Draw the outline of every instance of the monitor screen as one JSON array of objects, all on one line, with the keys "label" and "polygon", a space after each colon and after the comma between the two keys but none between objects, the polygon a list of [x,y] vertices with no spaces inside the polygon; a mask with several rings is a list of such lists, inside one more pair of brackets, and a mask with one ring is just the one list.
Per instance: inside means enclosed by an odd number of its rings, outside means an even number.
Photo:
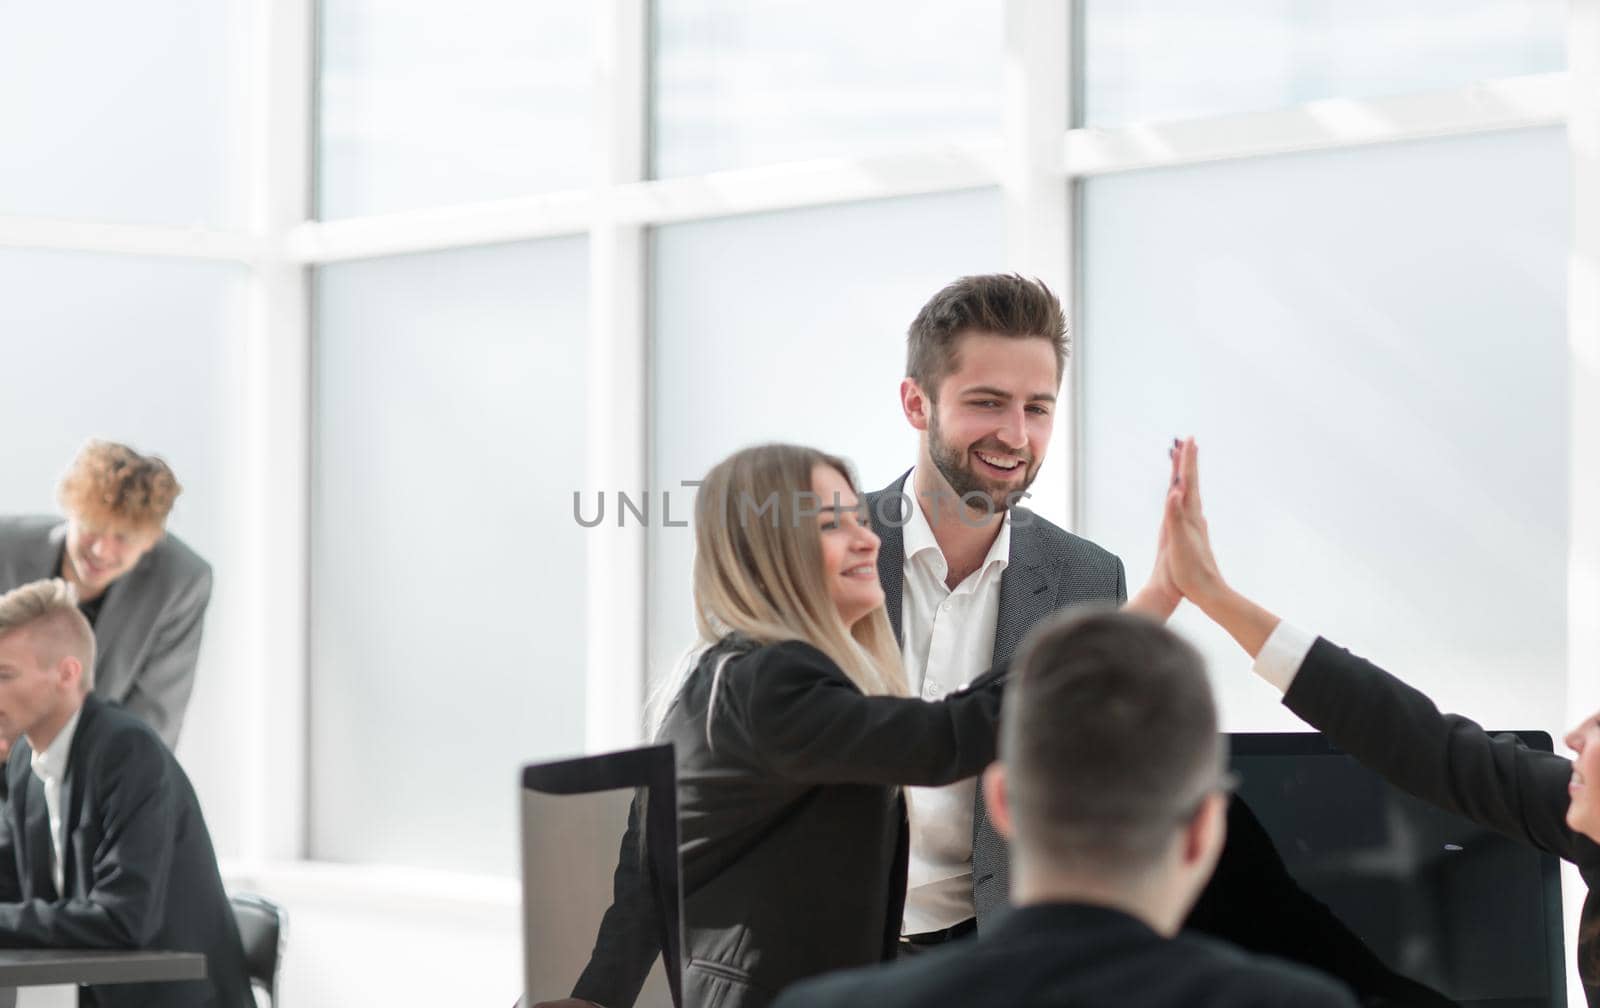
[{"label": "monitor screen", "polygon": [[[1563,1008],[1566,1004],[1558,860],[1526,844],[1495,833],[1404,793],[1329,744],[1319,733],[1238,734],[1231,736],[1232,770],[1239,779],[1239,795],[1260,820],[1298,885],[1322,901],[1392,969],[1473,1008]],[[1525,744],[1550,752],[1551,740],[1545,733],[1517,732]]]}]

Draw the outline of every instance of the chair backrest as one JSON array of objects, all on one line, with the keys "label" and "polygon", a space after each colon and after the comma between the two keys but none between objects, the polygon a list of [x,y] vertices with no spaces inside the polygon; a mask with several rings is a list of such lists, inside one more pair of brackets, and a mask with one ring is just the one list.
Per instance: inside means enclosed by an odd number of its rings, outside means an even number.
[{"label": "chair backrest", "polygon": [[281,906],[273,901],[253,893],[231,893],[229,898],[242,942],[247,969],[253,986],[258,986],[265,990],[272,1005],[276,1008],[277,978],[286,939],[287,915]]},{"label": "chair backrest", "polygon": [[[589,963],[604,916],[609,936],[648,941],[664,952],[635,1003],[636,1008],[680,1005],[682,930],[675,761],[671,745],[656,746],[523,767],[521,804],[525,967],[525,989],[529,1005],[568,997]],[[637,976],[623,982],[604,958],[590,968],[589,978],[603,974],[625,987],[639,982]],[[623,844],[625,831],[644,849]]]}]

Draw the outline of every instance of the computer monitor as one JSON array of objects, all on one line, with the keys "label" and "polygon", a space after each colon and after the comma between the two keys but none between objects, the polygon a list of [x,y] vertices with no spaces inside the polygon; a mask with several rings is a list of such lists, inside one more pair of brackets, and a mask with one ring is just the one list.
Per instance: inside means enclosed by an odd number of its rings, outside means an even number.
[{"label": "computer monitor", "polygon": [[[1566,1008],[1559,859],[1424,802],[1392,786],[1316,733],[1231,734],[1231,768],[1239,780],[1239,795],[1260,820],[1299,886],[1322,901],[1394,971],[1420,982],[1471,1008]],[[1530,747],[1551,752],[1551,738],[1543,732],[1512,732]]]},{"label": "computer monitor", "polygon": [[672,1008],[680,1003],[681,923],[675,764],[671,745],[657,746],[528,766],[522,769],[521,813],[525,996],[522,1005],[567,999],[590,960],[602,919],[612,904],[622,840],[631,820],[642,827],[643,849],[635,853],[640,897],[618,908],[613,923],[643,935],[667,953],[658,958],[635,1004],[636,1008]]}]

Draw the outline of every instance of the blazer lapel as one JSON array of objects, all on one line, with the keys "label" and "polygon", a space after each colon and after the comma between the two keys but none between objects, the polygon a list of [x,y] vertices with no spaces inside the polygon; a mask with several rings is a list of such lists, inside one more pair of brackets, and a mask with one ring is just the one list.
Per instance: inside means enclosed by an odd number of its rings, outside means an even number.
[{"label": "blazer lapel", "polygon": [[1055,596],[1054,585],[1060,573],[1044,561],[1033,514],[1025,509],[1013,508],[1010,553],[1002,578],[991,669],[1002,670],[1007,667],[1018,646],[1029,630],[1053,610]]},{"label": "blazer lapel", "polygon": [[904,571],[904,547],[902,530],[904,525],[906,500],[904,486],[910,470],[882,491],[869,495],[869,520],[881,543],[877,561],[880,583],[885,596],[885,606],[897,644],[903,641],[901,625]]},{"label": "blazer lapel", "polygon": [[63,819],[63,886],[67,894],[75,891],[76,863],[72,848],[72,838],[80,823],[80,803],[76,801],[77,784],[82,776],[80,767],[83,753],[94,730],[95,719],[100,701],[91,694],[85,697],[77,727],[68,756],[67,767],[63,778],[60,797]]},{"label": "blazer lapel", "polygon": [[137,612],[146,607],[146,600],[159,598],[158,594],[149,591],[144,583],[148,575],[143,567],[148,555],[140,564],[107,587],[105,598],[94,628],[97,641],[102,642],[102,648],[96,658],[96,674],[95,691],[119,703],[126,699],[129,686],[120,672],[128,664],[123,652],[129,640],[142,644],[145,638],[143,634],[126,632],[131,619],[152,624],[156,614]]},{"label": "blazer lapel", "polygon": [[27,869],[28,887],[31,897],[50,900],[57,897],[50,865],[54,856],[47,805],[41,780],[30,769],[24,779],[18,782],[22,801],[23,855]]}]

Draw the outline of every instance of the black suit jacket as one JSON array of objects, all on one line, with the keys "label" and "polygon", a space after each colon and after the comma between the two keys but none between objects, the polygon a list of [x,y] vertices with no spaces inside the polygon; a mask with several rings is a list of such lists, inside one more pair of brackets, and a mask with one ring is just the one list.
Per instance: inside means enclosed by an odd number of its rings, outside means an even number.
[{"label": "black suit jacket", "polygon": [[[138,715],[155,729],[169,747],[175,748],[193,685],[212,582],[211,567],[178,538],[168,532],[141,559],[139,563],[107,588],[95,627],[96,644],[95,693]],[[0,517],[0,593],[39,579],[58,577],[67,527],[58,517]]]},{"label": "black suit jacket", "polygon": [[855,970],[797,984],[778,999],[777,1008],[1091,1008],[1353,1008],[1356,1004],[1349,992],[1329,979],[1290,964],[1246,954],[1219,942],[1186,933],[1167,940],[1135,918],[1113,909],[1079,904],[1040,904],[1000,914],[975,940],[958,943],[878,969]]},{"label": "black suit jacket", "polygon": [[1399,787],[1431,803],[1575,863],[1590,890],[1582,909],[1578,954],[1579,970],[1588,1004],[1600,1008],[1600,908],[1593,891],[1600,878],[1600,846],[1565,824],[1572,762],[1551,753],[1530,749],[1512,736],[1490,736],[1474,722],[1456,715],[1442,715],[1429,698],[1368,662],[1320,638],[1313,645],[1284,698],[1285,705],[1343,749]]},{"label": "black suit jacket", "polygon": [[[676,747],[686,955],[684,1001],[695,1008],[759,1008],[796,979],[889,958],[897,945],[903,904],[908,842],[904,803],[897,784],[936,786],[974,775],[994,758],[1001,678],[994,673],[941,701],[863,695],[834,663],[812,645],[794,641],[756,648],[725,643],[702,657],[665,717],[659,737]],[[608,1007],[632,1003],[656,953],[637,944],[646,934],[616,916],[630,911],[626,901],[618,901],[603,922],[601,948],[623,953],[621,960],[597,955],[573,993]],[[619,895],[638,892],[637,837],[629,837],[619,869]]]},{"label": "black suit jacket", "polygon": [[10,791],[0,823],[0,947],[143,949],[199,952],[207,955],[206,981],[108,985],[92,988],[98,1004],[107,1008],[244,1008],[253,1007],[239,935],[220,877],[210,838],[189,780],[160,738],[144,722],[92,696],[85,698],[62,782],[61,805],[66,840],[62,860],[64,893],[57,893],[52,879],[50,834],[42,787],[32,786],[31,747],[20,739],[5,766]]}]

